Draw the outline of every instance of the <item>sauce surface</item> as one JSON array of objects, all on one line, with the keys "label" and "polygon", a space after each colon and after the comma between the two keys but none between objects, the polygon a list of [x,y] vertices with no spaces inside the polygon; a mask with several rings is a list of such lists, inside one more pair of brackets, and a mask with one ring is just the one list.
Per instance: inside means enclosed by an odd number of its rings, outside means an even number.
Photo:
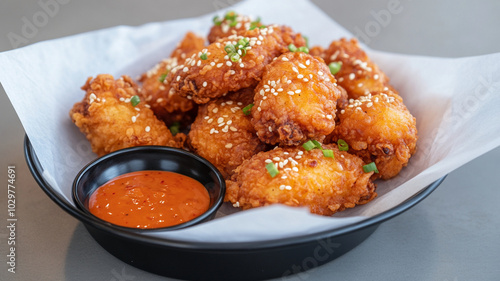
[{"label": "sauce surface", "polygon": [[210,201],[209,194],[203,185],[195,179],[177,173],[164,171],[139,171],[117,176],[95,190],[89,198],[89,209],[92,214],[104,220],[117,225],[135,228],[157,228],[171,226],[186,222],[195,218],[202,214],[208,209]]}]

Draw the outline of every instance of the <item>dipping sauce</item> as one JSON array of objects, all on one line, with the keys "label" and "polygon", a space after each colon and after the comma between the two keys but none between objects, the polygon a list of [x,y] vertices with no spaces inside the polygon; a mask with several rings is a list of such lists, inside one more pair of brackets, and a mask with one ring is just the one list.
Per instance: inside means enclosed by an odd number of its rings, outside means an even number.
[{"label": "dipping sauce", "polygon": [[196,180],[178,173],[163,171],[138,171],[118,176],[96,189],[89,199],[89,208],[90,212],[101,219],[117,225],[134,228],[157,228],[171,226],[186,222],[199,216],[208,210],[210,200],[208,192],[204,186]]}]

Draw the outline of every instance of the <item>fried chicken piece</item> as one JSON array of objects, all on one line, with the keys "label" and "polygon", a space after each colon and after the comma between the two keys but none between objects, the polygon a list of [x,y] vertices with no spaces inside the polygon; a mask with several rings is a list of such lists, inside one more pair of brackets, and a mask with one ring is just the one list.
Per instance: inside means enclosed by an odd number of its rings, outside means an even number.
[{"label": "fried chicken piece", "polygon": [[[323,57],[327,65],[333,62],[341,63],[341,68],[334,76],[336,77],[338,84],[345,89],[350,99],[356,99],[364,95],[369,92],[376,91],[385,91],[390,90],[397,94],[395,89],[389,84],[389,79],[367,55],[361,48],[356,39],[347,40],[343,38],[331,43],[327,50],[324,50]],[[315,53],[322,53],[317,49]]]},{"label": "fried chicken piece", "polygon": [[184,134],[179,134],[174,138],[164,123],[156,118],[153,112],[145,102],[139,102],[136,106],[132,105],[131,100],[136,95],[140,97],[137,86],[130,77],[124,76],[116,80],[111,75],[101,74],[94,78],[90,77],[82,88],[86,93],[82,101],[75,104],[70,112],[70,117],[77,127],[84,133],[91,144],[92,149],[98,156],[102,156],[113,151],[128,147],[147,145],[161,145],[182,148],[182,143],[185,138]]},{"label": "fried chicken piece", "polygon": [[216,166],[225,178],[229,178],[235,168],[241,164],[243,160],[247,159],[266,148],[265,144],[261,142],[255,134],[255,131],[250,122],[250,117],[244,114],[243,108],[252,103],[253,97],[253,89],[243,89],[200,106],[197,117],[191,126],[191,129],[188,135],[188,142],[193,151],[206,159]]},{"label": "fried chicken piece", "polygon": [[332,132],[335,126],[334,120],[335,116],[337,99],[341,97],[342,93],[335,83],[335,79],[322,59],[302,52],[289,52],[280,56],[266,67],[261,81],[255,89],[254,106],[252,110],[252,122],[260,139],[268,144],[297,145],[311,138],[321,141]]},{"label": "fried chicken piece", "polygon": [[[306,151],[301,147],[276,148],[270,151],[258,153],[238,167],[230,180],[226,180],[227,190],[225,200],[231,202],[234,206],[246,209],[279,203],[291,206],[307,206],[312,213],[323,215],[331,215],[339,211],[369,202],[376,197],[375,186],[370,178],[373,172],[365,173],[362,168],[364,164],[360,158],[343,151],[339,151],[336,145],[323,145],[323,149],[329,149],[333,151],[334,158],[325,157],[320,149]],[[272,162],[279,172],[276,176],[272,177],[265,166]]]},{"label": "fried chicken piece", "polygon": [[403,99],[399,96],[389,91],[383,92],[373,92],[355,100],[351,100],[349,105],[345,109],[340,111],[339,118],[340,122],[334,130],[333,137],[335,141],[339,139],[346,141],[349,146],[349,152],[358,155],[367,163],[375,162],[377,168],[379,173],[374,175],[374,179],[378,178],[387,179],[391,178],[397,175],[404,166],[406,166],[411,156],[415,153],[417,138],[416,120],[410,113],[403,103]]},{"label": "fried chicken piece", "polygon": [[305,46],[305,41],[301,35],[294,33],[289,27],[272,25],[262,29],[247,30],[242,36],[233,35],[219,40],[209,45],[201,55],[196,54],[187,59],[184,63],[174,68],[168,75],[167,79],[174,91],[182,96],[192,97],[195,102],[201,104],[208,102],[212,98],[216,98],[232,91],[255,86],[260,80],[264,67],[276,57],[288,51],[288,45],[293,43],[297,46]]},{"label": "fried chicken piece", "polygon": [[213,20],[214,24],[211,29],[207,37],[209,43],[213,43],[221,38],[225,38],[231,35],[241,35],[248,30],[256,28],[265,27],[260,21],[260,17],[254,20],[251,17],[239,14],[233,11],[230,11],[225,14],[223,18],[219,18],[217,15]]},{"label": "fried chicken piece", "polygon": [[176,66],[183,62],[188,57],[200,51],[204,48],[205,39],[191,32],[188,32],[171,54],[169,58],[163,60],[156,65],[150,70],[143,74],[139,80],[142,84],[143,89],[142,93],[153,111],[158,118],[163,121],[169,126],[177,122],[181,122],[185,126],[191,123],[195,116],[197,109],[196,105],[193,101],[179,95],[174,92],[166,81],[166,75]]}]

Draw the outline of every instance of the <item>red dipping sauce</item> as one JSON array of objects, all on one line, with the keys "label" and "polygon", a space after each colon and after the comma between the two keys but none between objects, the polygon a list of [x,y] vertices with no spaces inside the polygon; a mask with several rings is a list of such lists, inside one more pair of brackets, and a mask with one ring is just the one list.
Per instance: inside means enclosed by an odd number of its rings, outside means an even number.
[{"label": "red dipping sauce", "polygon": [[138,171],[118,176],[96,189],[89,199],[89,208],[90,212],[101,219],[120,226],[144,229],[166,227],[184,223],[199,216],[208,210],[210,201],[209,193],[204,186],[196,180],[178,173],[163,171]]}]

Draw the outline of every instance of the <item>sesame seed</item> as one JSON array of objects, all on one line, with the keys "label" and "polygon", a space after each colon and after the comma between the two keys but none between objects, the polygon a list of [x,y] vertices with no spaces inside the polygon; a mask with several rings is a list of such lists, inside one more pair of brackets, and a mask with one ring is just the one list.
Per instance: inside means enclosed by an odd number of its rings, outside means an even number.
[{"label": "sesame seed", "polygon": [[285,189],[287,190],[291,190],[293,188],[290,186],[286,186]]},{"label": "sesame seed", "polygon": [[318,75],[322,76],[323,75],[325,74],[321,71],[318,71]]},{"label": "sesame seed", "polygon": [[271,159],[267,159],[266,158],[265,163],[270,163],[273,161]]},{"label": "sesame seed", "polygon": [[176,81],[180,81],[181,77],[179,76],[177,76],[176,79]]},{"label": "sesame seed", "polygon": [[292,167],[292,170],[296,172],[298,172],[299,171],[297,167]]},{"label": "sesame seed", "polygon": [[279,157],[275,157],[271,159],[275,161],[279,161],[282,159]]},{"label": "sesame seed", "polygon": [[300,151],[296,154],[300,155],[303,155],[303,151]]},{"label": "sesame seed", "polygon": [[304,76],[301,74],[297,75],[298,80],[299,79],[302,79]]},{"label": "sesame seed", "polygon": [[208,86],[207,85],[207,82],[205,80],[202,85],[204,87]]},{"label": "sesame seed", "polygon": [[331,120],[332,118],[333,120],[333,116],[331,115],[326,115],[326,118]]},{"label": "sesame seed", "polygon": [[369,107],[373,106],[373,104],[374,103],[370,102],[369,103],[368,102],[366,106]]},{"label": "sesame seed", "polygon": [[379,75],[377,74],[375,74],[373,78],[376,80],[380,79],[379,78]]},{"label": "sesame seed", "polygon": [[306,78],[303,79],[304,82],[308,82],[309,80]]},{"label": "sesame seed", "polygon": [[299,67],[305,69],[306,67],[304,64],[300,63],[299,62]]},{"label": "sesame seed", "polygon": [[146,132],[149,132],[151,128],[149,127],[151,126],[146,126],[145,129]]},{"label": "sesame seed", "polygon": [[349,75],[349,79],[352,80],[355,78],[355,74],[354,73],[350,73]]},{"label": "sesame seed", "polygon": [[297,68],[296,67],[292,67],[292,69],[293,71],[298,73],[299,72]]},{"label": "sesame seed", "polygon": [[222,123],[224,120],[224,118],[220,117],[219,117],[217,121],[217,123]]},{"label": "sesame seed", "polygon": [[237,131],[237,128],[236,128],[232,126],[228,128],[232,131],[235,132]]},{"label": "sesame seed", "polygon": [[215,62],[211,62],[210,64],[211,66],[215,66]]},{"label": "sesame seed", "polygon": [[242,68],[244,68],[244,64],[242,63],[241,62],[239,66]]},{"label": "sesame seed", "polygon": [[272,132],[272,127],[270,125],[268,128],[269,132]]},{"label": "sesame seed", "polygon": [[308,65],[310,65],[310,60],[308,60],[310,59],[306,60],[306,65],[310,66]]},{"label": "sesame seed", "polygon": [[296,92],[294,93],[298,93],[297,94],[302,92],[300,91],[302,90],[298,89],[294,91]]},{"label": "sesame seed", "polygon": [[279,188],[280,190],[284,190],[286,186],[284,185],[280,185]]},{"label": "sesame seed", "polygon": [[189,70],[189,68],[188,67],[184,67],[183,70],[183,72],[188,72]]},{"label": "sesame seed", "polygon": [[282,57],[282,61],[289,61],[289,59],[285,57]]},{"label": "sesame seed", "polygon": [[340,82],[344,81],[344,79],[345,78],[341,77],[337,80]]},{"label": "sesame seed", "polygon": [[295,92],[291,91],[286,92],[290,95],[294,95],[294,93]]},{"label": "sesame seed", "polygon": [[287,177],[288,176],[284,175],[280,178],[282,179],[286,179]]},{"label": "sesame seed", "polygon": [[218,112],[218,108],[216,106],[212,111],[213,113],[217,113]]},{"label": "sesame seed", "polygon": [[237,202],[233,204],[233,207],[240,207],[240,206],[239,202]]},{"label": "sesame seed", "polygon": [[226,61],[226,65],[228,66],[232,66],[232,65],[231,61]]},{"label": "sesame seed", "polygon": [[133,123],[135,123],[137,118],[136,116],[132,116],[131,119]]},{"label": "sesame seed", "polygon": [[218,63],[217,66],[219,68],[223,66],[223,63]]}]

